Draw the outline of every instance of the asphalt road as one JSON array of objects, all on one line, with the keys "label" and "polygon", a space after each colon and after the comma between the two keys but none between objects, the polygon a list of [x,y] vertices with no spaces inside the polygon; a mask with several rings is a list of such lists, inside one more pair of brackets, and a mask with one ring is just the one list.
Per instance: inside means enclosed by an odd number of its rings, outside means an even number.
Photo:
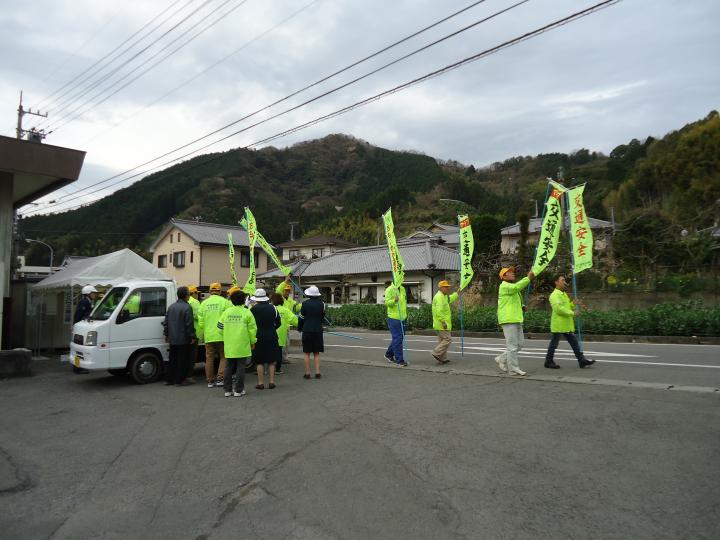
[{"label": "asphalt road", "polygon": [[[580,369],[568,344],[563,339],[554,359],[561,366],[561,370],[550,370],[543,367],[548,341],[527,340],[519,356],[520,367],[532,378],[543,380],[580,382],[596,384],[635,385],[699,391],[720,392],[720,346],[634,343],[610,343],[588,342],[584,344],[585,354],[597,362],[592,368]],[[492,376],[499,376],[493,358],[505,349],[503,339],[469,338],[464,339],[464,356],[460,354],[460,338],[455,334],[449,353],[451,363],[440,369],[430,353],[438,341],[434,336],[408,335],[405,341],[406,358],[413,368]],[[337,330],[341,333],[355,338],[327,335],[327,357],[380,365],[388,364],[383,357],[390,340],[387,332],[362,332]]]},{"label": "asphalt road", "polygon": [[[322,380],[305,381],[297,358],[279,378],[276,390],[250,390],[244,398],[223,398],[221,389],[208,389],[202,384],[178,388],[157,384],[138,386],[123,378],[101,373],[79,376],[54,360],[36,364],[34,377],[0,381],[0,533],[3,539],[54,538],[289,538],[293,539],[596,538],[720,538],[720,444],[719,393],[501,377],[460,369],[463,362],[488,365],[488,355],[453,361],[455,371],[443,373],[423,365],[424,351],[411,351],[411,368],[368,366],[382,351],[329,347]],[[640,370],[639,366],[600,364],[592,370]],[[522,365],[532,373],[541,371],[539,359],[527,357]],[[718,361],[699,353],[685,361],[700,364]],[[678,363],[670,356],[654,354],[653,363]],[[587,376],[562,359],[563,371]],[[427,342],[410,342],[413,349],[428,349]],[[642,353],[647,347],[620,350]]]}]

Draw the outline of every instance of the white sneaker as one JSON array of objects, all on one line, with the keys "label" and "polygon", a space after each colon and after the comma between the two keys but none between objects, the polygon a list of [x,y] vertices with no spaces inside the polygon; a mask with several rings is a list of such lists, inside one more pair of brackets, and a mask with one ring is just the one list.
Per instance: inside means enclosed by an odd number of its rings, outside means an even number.
[{"label": "white sneaker", "polygon": [[519,376],[523,376],[527,375],[527,372],[526,372],[519,369],[512,371],[512,375]]},{"label": "white sneaker", "polygon": [[214,382],[210,381],[212,382],[208,382],[207,387],[210,388],[214,388],[215,385]]},{"label": "white sneaker", "polygon": [[[246,395],[246,393],[244,389],[243,391],[239,392],[233,392],[233,396],[236,397],[241,397]],[[227,393],[226,394],[227,396]]]},{"label": "white sneaker", "polygon": [[226,391],[225,393],[224,391],[224,396],[227,397],[231,397],[233,396],[233,392]]},{"label": "white sneaker", "polygon": [[224,386],[224,382],[225,381],[219,380],[215,382],[215,385],[216,387],[220,387]]},{"label": "white sneaker", "polygon": [[494,359],[497,366],[500,371],[504,373],[507,373],[507,365],[503,362],[501,360],[499,356]]}]

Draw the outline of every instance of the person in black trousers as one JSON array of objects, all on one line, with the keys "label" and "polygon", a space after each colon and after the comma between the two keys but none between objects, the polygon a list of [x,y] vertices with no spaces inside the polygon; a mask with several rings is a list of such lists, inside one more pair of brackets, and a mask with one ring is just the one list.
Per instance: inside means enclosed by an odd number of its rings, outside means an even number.
[{"label": "person in black trousers", "polygon": [[197,341],[194,325],[192,307],[188,304],[189,292],[188,287],[180,287],[177,291],[178,300],[168,308],[165,319],[164,330],[165,340],[170,344],[169,362],[165,372],[165,384],[179,386],[187,383],[186,379],[192,347]]},{"label": "person in black trousers", "polygon": [[302,342],[304,357],[304,373],[303,377],[306,379],[311,379],[310,368],[310,353],[314,355],[315,378],[319,380],[322,376],[320,372],[320,353],[324,352],[323,331],[323,322],[325,315],[325,304],[320,298],[321,294],[317,286],[311,286],[303,292],[308,297],[302,304],[299,317],[302,317]]},{"label": "person in black trousers", "polygon": [[268,367],[269,382],[268,389],[275,389],[275,366],[281,359],[282,352],[278,342],[277,329],[281,324],[280,315],[275,306],[271,304],[264,289],[259,288],[251,298],[255,304],[250,310],[255,319],[257,330],[257,341],[252,352],[253,361],[255,362],[258,376],[258,383],[255,388],[261,390],[265,388],[264,381],[264,374],[265,366]]},{"label": "person in black trousers", "polygon": [[[87,318],[90,314],[93,308],[93,304],[98,292],[96,288],[90,284],[82,288],[82,296],[76,308],[73,319],[73,325],[78,322]],[[87,374],[91,372],[87,369],[73,366],[73,372],[77,374]]]}]

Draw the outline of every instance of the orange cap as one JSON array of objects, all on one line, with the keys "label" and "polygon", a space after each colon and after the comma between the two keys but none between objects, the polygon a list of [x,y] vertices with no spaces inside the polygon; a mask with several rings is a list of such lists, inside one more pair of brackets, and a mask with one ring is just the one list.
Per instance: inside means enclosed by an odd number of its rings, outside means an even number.
[{"label": "orange cap", "polygon": [[502,279],[503,277],[508,271],[513,270],[514,270],[514,267],[510,266],[512,267],[505,267],[501,269],[499,273],[499,277]]}]

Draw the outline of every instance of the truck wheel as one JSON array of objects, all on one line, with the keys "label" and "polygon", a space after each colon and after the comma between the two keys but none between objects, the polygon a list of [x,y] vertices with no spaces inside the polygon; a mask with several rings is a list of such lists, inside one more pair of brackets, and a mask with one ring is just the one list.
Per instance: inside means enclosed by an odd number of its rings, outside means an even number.
[{"label": "truck wheel", "polygon": [[120,368],[122,369],[109,369],[108,372],[114,376],[123,376],[127,374],[129,369],[125,368]]},{"label": "truck wheel", "polygon": [[129,366],[130,375],[137,384],[147,384],[157,381],[161,373],[161,366],[162,360],[158,355],[152,352],[142,352],[131,359]]}]

